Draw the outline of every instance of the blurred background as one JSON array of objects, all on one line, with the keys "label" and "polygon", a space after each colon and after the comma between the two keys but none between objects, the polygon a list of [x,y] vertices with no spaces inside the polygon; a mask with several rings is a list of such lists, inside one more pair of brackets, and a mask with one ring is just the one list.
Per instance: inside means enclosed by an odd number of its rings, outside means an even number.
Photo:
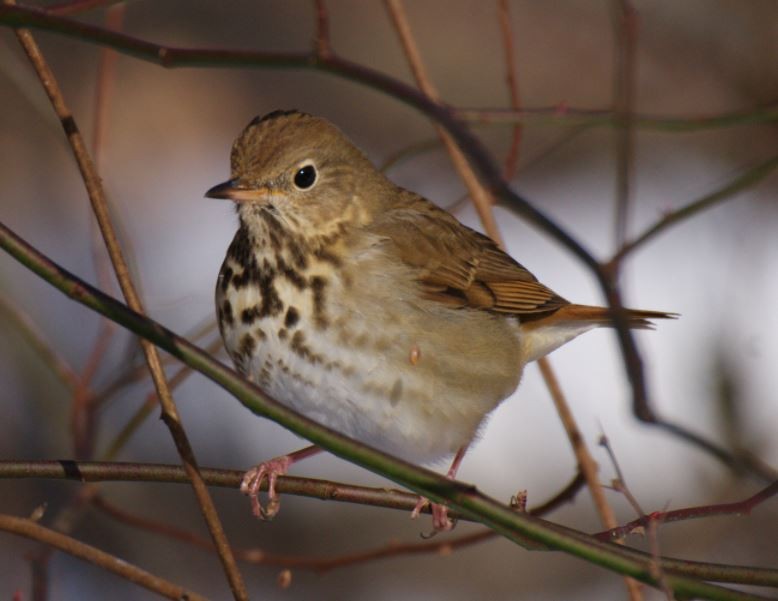
[{"label": "blurred background", "polygon": [[[331,119],[379,164],[406,147],[435,137],[430,123],[414,109],[359,84],[315,71],[215,68],[167,69],[119,55],[108,99],[98,164],[149,314],[178,333],[191,333],[214,320],[212,294],[217,272],[237,224],[232,205],[202,197],[207,188],[227,178],[231,142],[254,115],[292,107]],[[778,467],[776,364],[778,360],[778,177],[774,175],[651,240],[624,262],[626,305],[679,312],[682,318],[636,335],[656,411],[731,449],[746,451]],[[635,1],[637,32],[635,111],[688,119],[767,106],[778,97],[778,4],[770,0]],[[278,566],[241,566],[254,597],[266,599],[625,599],[623,580],[572,557],[524,550],[506,541],[494,540],[445,555],[401,557],[355,565],[320,574],[294,569],[289,589],[277,586]],[[762,482],[733,472],[699,449],[636,420],[615,335],[603,329],[576,340],[550,357],[606,483],[616,475],[597,439],[606,433],[632,492],[646,511],[738,500],[757,492]],[[58,122],[11,30],[0,32],[0,211],[4,223],[63,266],[117,296],[115,282],[97,276],[89,202]],[[47,342],[78,373],[88,366],[100,325],[96,315],[65,298],[7,256],[0,256],[0,287],[6,308],[0,314],[0,458],[27,460],[72,458],[71,394],[22,334],[16,319],[23,312]],[[522,107],[611,108],[616,58],[613,3],[582,0],[509,2]],[[523,128],[515,189],[543,209],[603,260],[615,252],[616,130],[562,118],[529,120]],[[732,125],[687,132],[637,128],[628,239],[640,233],[664,215],[715,191],[777,153],[776,124],[742,119]],[[576,472],[575,459],[536,367],[530,365],[518,392],[495,411],[458,475],[503,502],[526,488],[530,507],[554,495]],[[405,513],[286,496],[276,521],[262,524],[251,517],[248,502],[236,490],[212,490],[232,544],[292,555],[330,557],[381,546],[391,541],[416,542],[430,523],[410,521]],[[315,10],[308,0],[208,2],[127,2],[123,30],[130,35],[171,46],[282,51],[307,51],[315,36]],[[405,7],[431,78],[445,101],[457,107],[507,107],[509,100],[497,2],[416,0]],[[239,469],[303,446],[304,441],[249,412],[205,378],[193,374],[174,393],[201,465]],[[215,555],[116,522],[98,510],[88,509],[74,536],[217,600],[230,595]],[[726,517],[662,526],[658,541],[663,554],[706,561],[777,566],[778,508],[770,500],[747,518]],[[411,83],[405,56],[381,1],[331,0],[328,4],[334,52]],[[496,216],[510,253],[562,296],[583,304],[604,302],[592,276],[571,254],[549,237],[498,206]],[[87,139],[93,138],[99,48],[77,40],[34,32]],[[202,534],[206,533],[190,488],[171,484],[105,483],[100,490],[116,506]],[[446,153],[437,147],[397,164],[387,174],[396,182],[450,208],[469,226],[481,228]],[[61,553],[50,562],[50,599],[91,598],[146,599],[149,592]],[[45,525],[78,493],[78,483],[40,480],[0,481],[0,512],[24,516],[46,502]],[[147,396],[152,385],[143,378],[113,395],[98,413],[95,455],[104,452]],[[0,598],[30,594],[30,556],[41,549],[33,542],[0,532]],[[119,460],[178,463],[175,450],[156,410],[118,455]],[[103,391],[139,360],[134,339],[117,329],[102,357],[93,385]],[[388,481],[325,454],[293,468],[294,474],[383,487]],[[585,531],[601,530],[587,490],[549,518]],[[499,162],[510,146],[511,127],[501,124],[476,129]],[[608,495],[622,523],[637,517],[623,497],[614,492]],[[99,9],[74,18],[102,25],[107,11]],[[462,522],[454,536],[476,528]]]}]

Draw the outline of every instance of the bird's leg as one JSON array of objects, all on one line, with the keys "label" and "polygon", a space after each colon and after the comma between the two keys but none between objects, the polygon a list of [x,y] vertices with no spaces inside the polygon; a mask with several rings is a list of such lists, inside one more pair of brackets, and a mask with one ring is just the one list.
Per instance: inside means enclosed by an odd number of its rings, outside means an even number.
[{"label": "bird's leg", "polygon": [[[323,451],[319,447],[312,445],[286,455],[275,458],[257,465],[246,472],[241,483],[240,491],[250,497],[253,514],[258,518],[264,520],[270,520],[278,513],[280,506],[280,499],[275,489],[278,476],[285,475],[290,467],[295,463]],[[259,493],[262,482],[266,477],[268,481],[268,501],[264,508],[259,499]]]},{"label": "bird's leg", "polygon": [[[413,519],[417,518],[422,510],[430,504],[433,521],[433,534],[442,531],[448,531],[453,529],[455,525],[448,517],[448,508],[444,505],[430,502],[427,498],[422,496],[419,500],[412,512],[411,517]],[[464,445],[458,450],[446,475],[448,479],[454,479],[469,445]]]}]

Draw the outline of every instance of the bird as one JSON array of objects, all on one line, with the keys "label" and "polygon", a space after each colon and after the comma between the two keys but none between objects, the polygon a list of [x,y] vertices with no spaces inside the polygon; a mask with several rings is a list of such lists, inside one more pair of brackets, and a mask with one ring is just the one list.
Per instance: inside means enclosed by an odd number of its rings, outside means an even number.
[{"label": "bird", "polygon": [[[614,325],[609,308],[573,304],[542,283],[488,237],[468,227],[424,197],[392,183],[331,121],[296,110],[277,110],[253,119],[232,144],[230,179],[207,190],[206,196],[234,201],[240,223],[218,274],[215,297],[218,325],[226,350],[238,371],[278,401],[317,422],[375,448],[414,463],[429,464],[454,456],[448,476],[453,478],[467,448],[476,439],[488,415],[518,387],[524,367],[590,329]],[[254,515],[270,520],[277,512],[280,504],[275,482],[293,463],[318,451],[312,447],[262,463],[247,472],[240,489],[251,497]],[[651,319],[673,318],[672,313],[626,309],[630,328],[652,329]],[[452,528],[444,505],[432,504],[434,530]],[[259,487],[268,479],[268,506],[259,503]],[[427,501],[421,497],[413,515],[417,515]]]}]

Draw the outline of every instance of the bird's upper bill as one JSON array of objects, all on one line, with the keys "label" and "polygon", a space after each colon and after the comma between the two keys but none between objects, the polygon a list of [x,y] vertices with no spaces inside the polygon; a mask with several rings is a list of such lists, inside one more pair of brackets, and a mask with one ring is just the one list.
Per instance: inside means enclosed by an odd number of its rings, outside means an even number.
[{"label": "bird's upper bill", "polygon": [[264,187],[254,187],[248,188],[243,185],[235,178],[219,184],[209,189],[204,195],[210,198],[227,199],[239,202],[261,201],[271,195],[271,189]]}]

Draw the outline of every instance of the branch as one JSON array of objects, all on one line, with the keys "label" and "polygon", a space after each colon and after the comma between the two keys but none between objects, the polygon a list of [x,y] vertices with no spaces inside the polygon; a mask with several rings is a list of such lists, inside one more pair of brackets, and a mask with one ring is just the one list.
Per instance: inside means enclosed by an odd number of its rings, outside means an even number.
[{"label": "branch", "polygon": [[173,600],[187,599],[194,601],[205,601],[205,597],[158,577],[142,569],[101,550],[43,526],[30,519],[0,514],[0,530],[38,541],[101,567],[149,590]]},{"label": "branch", "polygon": [[[30,31],[18,28],[16,35],[33,66],[63,128],[76,160],[96,219],[122,292],[130,308],[137,313],[144,314],[142,303],[133,283],[109,214],[106,196],[99,176],[81,135],[75,120],[67,105],[53,73],[46,62]],[[141,339],[141,344],[162,410],[162,419],[167,426],[190,479],[199,506],[209,531],[218,550],[218,554],[234,597],[240,600],[248,599],[248,594],[244,583],[231,552],[230,547],[212,500],[198,472],[196,459],[176,407],[162,367],[157,348],[147,340]],[[13,0],[6,0],[2,8],[12,8]]]},{"label": "branch", "polygon": [[769,159],[747,170],[719,189],[679,209],[669,213],[634,239],[625,243],[611,259],[611,263],[619,261],[666,229],[679,223],[701,212],[735,196],[760,182],[771,174],[778,166],[778,154]]}]

